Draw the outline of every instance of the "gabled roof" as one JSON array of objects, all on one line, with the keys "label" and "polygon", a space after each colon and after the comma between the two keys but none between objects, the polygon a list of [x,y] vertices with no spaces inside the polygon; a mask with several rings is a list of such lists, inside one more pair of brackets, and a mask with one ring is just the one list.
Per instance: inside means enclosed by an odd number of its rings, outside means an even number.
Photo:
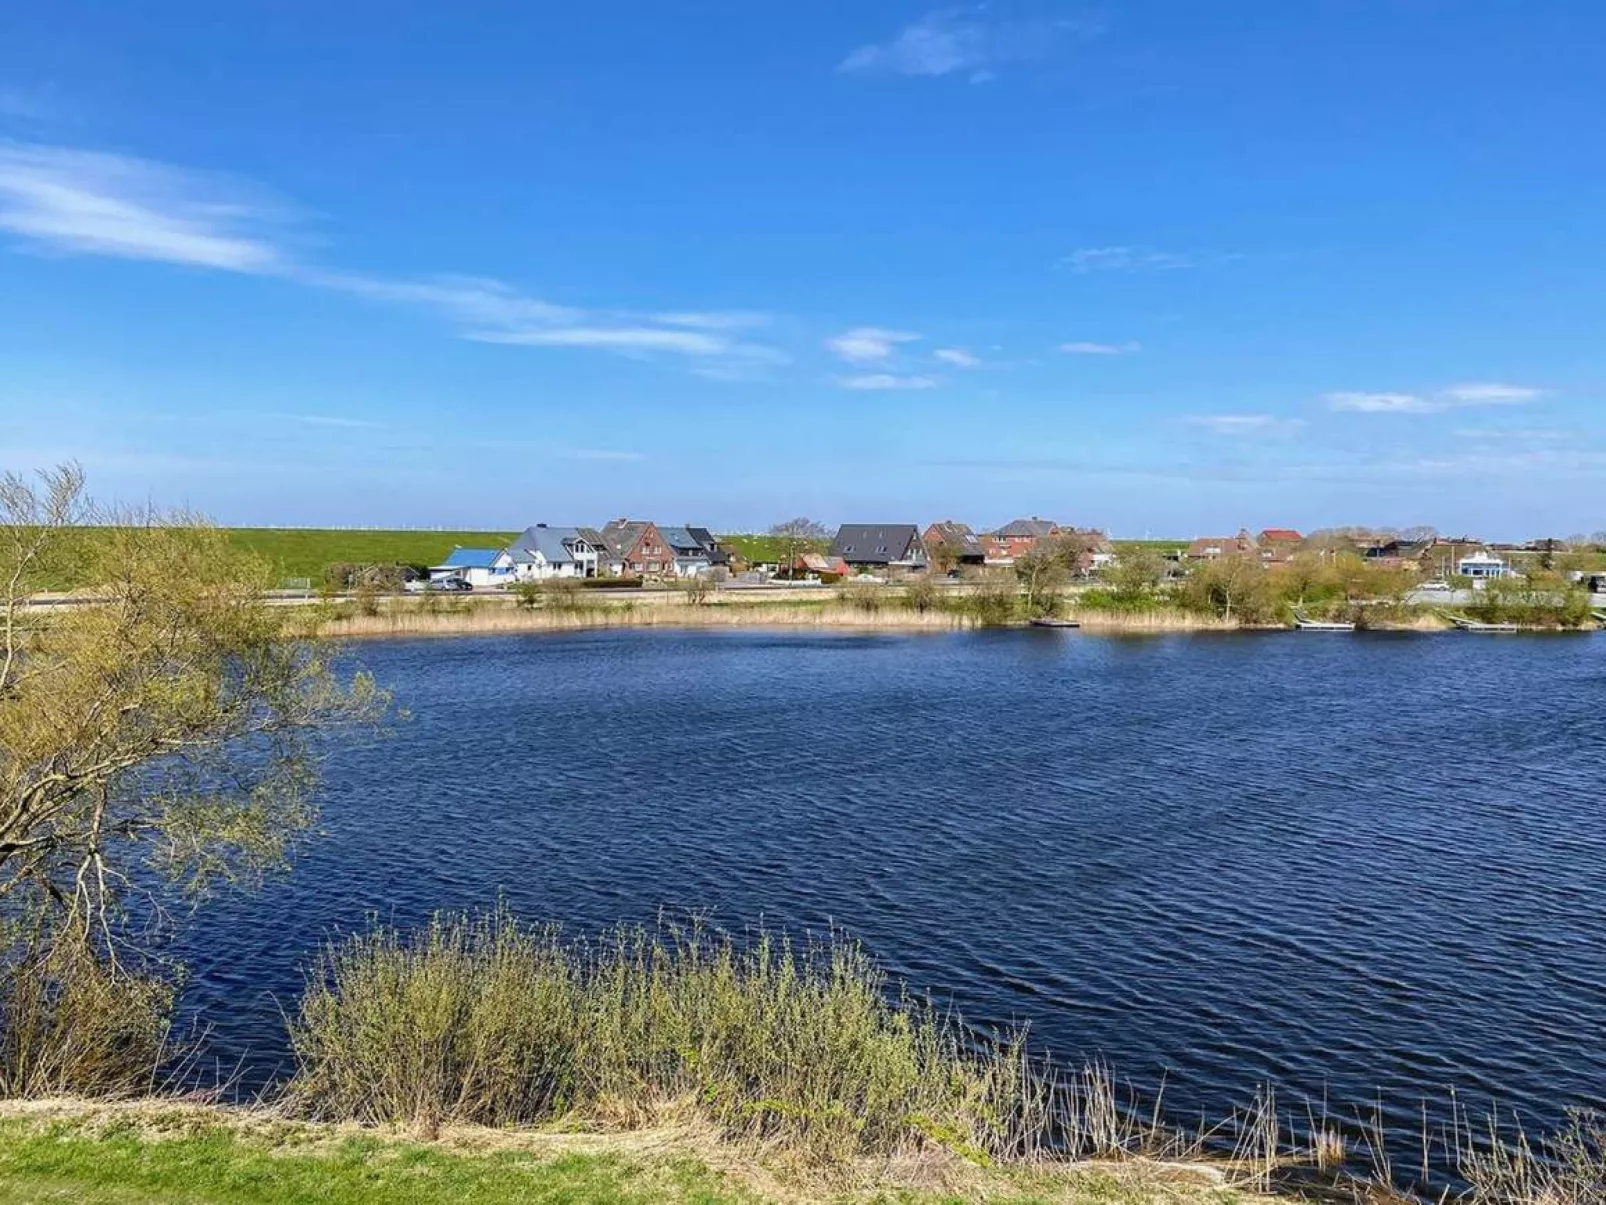
[{"label": "gabled roof", "polygon": [[466,569],[479,568],[489,569],[494,567],[496,562],[503,554],[503,549],[470,548],[456,547],[438,567]]},{"label": "gabled roof", "polygon": [[1027,538],[1042,538],[1053,534],[1060,526],[1055,522],[1034,517],[1029,519],[1018,519],[1005,525],[992,534],[1002,537]]},{"label": "gabled roof", "polygon": [[702,542],[693,535],[690,529],[684,526],[660,526],[658,530],[667,546],[678,555],[693,555],[706,554],[709,550]]},{"label": "gabled roof", "polygon": [[632,550],[650,524],[646,521],[632,521],[622,519],[609,522],[599,533],[607,550],[616,558],[623,558]]},{"label": "gabled roof", "polygon": [[919,540],[919,530],[915,524],[844,524],[840,528],[830,550],[831,555],[856,564],[890,564],[908,559]]},{"label": "gabled roof", "polygon": [[707,549],[711,562],[717,565],[726,564],[730,561],[730,554],[719,543],[708,528],[688,526],[686,530]]},{"label": "gabled roof", "polygon": [[968,524],[950,520],[933,523],[929,529],[939,541],[963,554],[972,554],[979,555],[984,551],[980,540]]},{"label": "gabled roof", "polygon": [[537,552],[550,564],[568,564],[575,560],[572,549],[573,542],[584,539],[579,528],[536,525],[528,528],[513,541],[507,550],[517,564],[533,562]]},{"label": "gabled roof", "polygon": [[1261,542],[1280,543],[1295,543],[1302,542],[1303,538],[1299,531],[1291,529],[1265,529],[1260,534],[1259,538]]}]

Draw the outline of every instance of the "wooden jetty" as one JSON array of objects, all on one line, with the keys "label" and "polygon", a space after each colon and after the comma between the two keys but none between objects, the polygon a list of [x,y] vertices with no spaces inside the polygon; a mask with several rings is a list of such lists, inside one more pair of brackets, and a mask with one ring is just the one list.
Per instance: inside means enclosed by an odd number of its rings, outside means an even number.
[{"label": "wooden jetty", "polygon": [[1312,620],[1302,613],[1296,611],[1294,615],[1296,629],[1301,631],[1330,632],[1339,633],[1356,631],[1356,626],[1354,622],[1347,622]]},{"label": "wooden jetty", "polygon": [[1519,632],[1518,624],[1513,623],[1486,623],[1447,613],[1442,613],[1458,630],[1483,634],[1507,634]]}]

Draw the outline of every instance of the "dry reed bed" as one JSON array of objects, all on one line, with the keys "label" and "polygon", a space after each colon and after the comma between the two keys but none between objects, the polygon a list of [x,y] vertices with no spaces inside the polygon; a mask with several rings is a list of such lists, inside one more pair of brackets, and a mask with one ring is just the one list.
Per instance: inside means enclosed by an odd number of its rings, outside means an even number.
[{"label": "dry reed bed", "polygon": [[499,600],[464,604],[432,611],[419,607],[387,607],[372,615],[359,614],[327,620],[318,629],[322,636],[349,638],[539,632],[631,627],[714,628],[812,627],[818,629],[948,631],[977,626],[972,616],[936,610],[922,612],[888,606],[870,611],[835,602],[821,604],[762,602],[749,603],[665,604],[642,606],[607,604],[569,609],[527,609]]}]

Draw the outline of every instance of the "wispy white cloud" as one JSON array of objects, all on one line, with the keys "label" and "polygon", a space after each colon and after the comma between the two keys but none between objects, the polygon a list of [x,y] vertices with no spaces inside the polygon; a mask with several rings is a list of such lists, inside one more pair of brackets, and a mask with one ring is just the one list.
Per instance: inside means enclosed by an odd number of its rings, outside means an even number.
[{"label": "wispy white cloud", "polygon": [[650,316],[653,322],[671,326],[679,326],[710,330],[743,330],[761,328],[769,325],[773,320],[770,314],[752,311],[734,311],[682,312],[657,313]]},{"label": "wispy white cloud", "polygon": [[1339,391],[1326,394],[1326,401],[1332,410],[1366,413],[1415,414],[1431,414],[1461,408],[1528,404],[1544,396],[1544,390],[1531,387],[1494,383],[1479,383],[1458,385],[1424,393]]},{"label": "wispy white cloud", "polygon": [[1304,424],[1302,420],[1261,413],[1227,414],[1191,416],[1186,419],[1189,424],[1209,431],[1217,435],[1230,437],[1283,436],[1292,434],[1303,428]]},{"label": "wispy white cloud", "polygon": [[719,355],[729,347],[729,341],[704,332],[647,327],[556,327],[551,329],[471,332],[466,337],[477,342],[530,346],[598,348],[620,351],[666,351],[692,356]]},{"label": "wispy white cloud", "polygon": [[575,322],[585,318],[582,310],[530,297],[504,282],[484,277],[446,275],[416,278],[402,278],[301,268],[295,274],[304,283],[351,294],[370,300],[418,307],[435,311],[453,323],[471,327],[491,326],[518,329],[531,325]]},{"label": "wispy white cloud", "polygon": [[261,274],[282,271],[287,261],[263,229],[283,216],[283,211],[234,182],[127,156],[32,144],[0,143],[0,227],[33,247],[60,252],[164,262],[229,271]]},{"label": "wispy white cloud", "polygon": [[939,348],[932,353],[934,358],[941,362],[958,368],[967,369],[979,367],[982,363],[981,358],[962,348]]},{"label": "wispy white cloud", "polygon": [[27,246],[47,251],[150,261],[286,279],[305,286],[431,312],[450,324],[459,336],[480,342],[539,347],[585,347],[627,355],[667,354],[696,360],[701,376],[747,380],[791,359],[779,349],[736,336],[769,323],[769,316],[749,311],[676,311],[642,314],[623,309],[578,308],[531,296],[501,280],[465,275],[395,276],[328,268],[304,261],[290,252],[286,206],[237,181],[128,156],[42,145],[0,142],[0,228]]},{"label": "wispy white cloud", "polygon": [[850,73],[882,73],[918,77],[938,77],[964,72],[973,83],[983,83],[995,78],[997,68],[1010,63],[1046,57],[1066,40],[1095,36],[1100,28],[1091,21],[1068,19],[1005,21],[991,19],[982,5],[941,9],[927,13],[885,42],[862,45],[843,58],[837,70]]},{"label": "wispy white cloud", "polygon": [[889,358],[899,345],[917,341],[922,337],[915,333],[867,326],[854,328],[825,341],[825,346],[842,358],[853,363],[871,363]]},{"label": "wispy white cloud", "polygon": [[1195,252],[1168,252],[1145,247],[1120,245],[1076,249],[1059,262],[1075,272],[1083,274],[1104,271],[1168,270],[1196,267],[1206,261],[1232,257],[1216,253],[1208,255]]},{"label": "wispy white cloud", "polygon": [[1076,355],[1114,356],[1136,353],[1141,350],[1142,344],[1136,341],[1129,341],[1121,343],[1107,343],[1087,341],[1074,341],[1059,345],[1058,350],[1064,353]]},{"label": "wispy white cloud", "polygon": [[1427,413],[1444,408],[1430,399],[1417,394],[1390,392],[1339,391],[1327,393],[1326,400],[1332,410],[1367,413]]},{"label": "wispy white cloud", "polygon": [[936,387],[941,383],[939,378],[923,375],[880,373],[867,374],[838,378],[836,383],[843,389],[862,391],[922,390]]},{"label": "wispy white cloud", "polygon": [[1537,388],[1500,383],[1486,382],[1454,385],[1444,390],[1443,396],[1457,405],[1470,406],[1523,404],[1538,400],[1545,392]]}]

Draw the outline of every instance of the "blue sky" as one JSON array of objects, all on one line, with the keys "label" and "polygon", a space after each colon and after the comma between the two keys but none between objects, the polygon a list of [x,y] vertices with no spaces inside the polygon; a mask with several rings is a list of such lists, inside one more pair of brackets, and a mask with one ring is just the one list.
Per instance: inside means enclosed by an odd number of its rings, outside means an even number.
[{"label": "blue sky", "polygon": [[1606,528],[1606,339],[1602,339],[1606,160],[1605,7],[1591,0],[1272,0],[958,4],[599,0],[586,5],[345,1],[0,4],[0,466],[22,468],[77,457],[99,494],[201,508],[225,522],[516,527],[634,515],[752,529],[801,512],[827,521],[967,519],[980,527],[1032,512],[1131,535],[1349,523],[1429,524],[1505,537]]}]

